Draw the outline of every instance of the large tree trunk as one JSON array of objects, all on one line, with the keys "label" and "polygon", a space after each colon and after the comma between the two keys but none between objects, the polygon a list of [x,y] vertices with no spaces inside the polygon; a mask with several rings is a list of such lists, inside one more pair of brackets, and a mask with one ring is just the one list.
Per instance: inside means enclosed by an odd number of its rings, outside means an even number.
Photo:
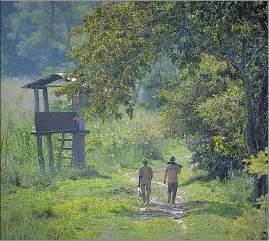
[{"label": "large tree trunk", "polygon": [[[246,97],[247,111],[247,115],[246,122],[244,130],[244,137],[246,148],[247,146],[248,154],[249,156],[254,155],[254,157],[257,153],[257,150],[256,145],[254,127],[255,125],[253,119],[253,110],[250,95],[249,91],[251,91],[247,83],[246,85],[246,91],[245,95]],[[252,197],[252,202],[253,206],[256,206],[256,200],[258,197],[258,182],[259,182],[257,174],[254,174],[253,190]],[[245,84],[248,80],[248,78],[245,79]]]},{"label": "large tree trunk", "polygon": [[[243,69],[244,75],[245,87],[245,95],[247,111],[246,123],[244,129],[244,138],[248,153],[249,156],[254,155],[254,157],[257,153],[256,143],[255,138],[255,132],[254,128],[255,124],[253,116],[254,115],[253,110],[251,98],[251,93],[250,84],[247,71],[246,69]],[[255,207],[256,205],[256,200],[258,196],[258,178],[257,174],[254,174],[253,188],[252,199],[252,203]]]},{"label": "large tree trunk", "polygon": [[258,98],[258,105],[257,116],[255,124],[255,129],[257,145],[257,150],[259,151],[263,151],[268,145],[268,73],[266,69],[262,81],[261,89]]},{"label": "large tree trunk", "polygon": [[[268,87],[268,73],[266,69],[264,74],[262,82],[261,89],[258,99],[258,107],[257,116],[255,124],[255,128],[257,147],[257,151],[263,151],[268,145]],[[265,175],[257,179],[257,197],[259,197],[268,193],[268,175]]]},{"label": "large tree trunk", "polygon": [[[246,122],[244,130],[244,137],[249,156],[253,155],[256,156],[258,152],[263,150],[268,145],[267,138],[267,134],[263,133],[266,131],[267,132],[267,116],[266,118],[267,110],[267,98],[268,94],[267,85],[267,75],[263,78],[263,82],[261,88],[260,95],[258,101],[258,110],[255,114],[253,108],[255,102],[254,95],[251,88],[250,77],[249,71],[246,64],[246,44],[244,40],[242,43],[242,60],[241,65],[245,87],[245,96],[247,113]],[[259,177],[254,173],[254,178],[252,200],[252,204],[257,207],[257,198],[264,194],[268,192],[267,181],[267,176]]]}]

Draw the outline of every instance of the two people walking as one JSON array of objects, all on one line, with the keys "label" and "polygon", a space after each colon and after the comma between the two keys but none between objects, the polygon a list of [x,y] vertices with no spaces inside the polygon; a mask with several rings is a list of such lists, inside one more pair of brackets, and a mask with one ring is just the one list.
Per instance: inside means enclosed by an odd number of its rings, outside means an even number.
[{"label": "two people walking", "polygon": [[[180,174],[182,166],[176,163],[175,161],[175,157],[171,157],[169,162],[167,162],[167,165],[165,169],[164,180],[164,184],[166,183],[167,175],[168,177],[168,203],[174,205],[176,197],[178,185],[178,179],[177,175]],[[151,191],[151,183],[153,175],[153,173],[152,168],[148,166],[148,161],[147,159],[143,159],[143,164],[144,164],[139,170],[139,180],[138,187],[141,187],[142,197],[143,202],[145,205],[149,203]]]}]

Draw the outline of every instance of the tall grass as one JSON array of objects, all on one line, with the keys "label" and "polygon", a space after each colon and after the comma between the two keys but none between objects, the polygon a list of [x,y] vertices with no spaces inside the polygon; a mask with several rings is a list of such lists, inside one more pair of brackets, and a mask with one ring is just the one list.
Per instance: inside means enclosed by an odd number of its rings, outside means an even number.
[{"label": "tall grass", "polygon": [[[67,166],[60,171],[56,169],[58,153],[59,138],[58,134],[53,134],[52,137],[56,175],[52,175],[46,170],[46,175],[42,176],[39,172],[35,135],[31,135],[31,131],[35,129],[34,124],[34,112],[21,108],[24,103],[23,95],[17,99],[15,108],[6,103],[2,104],[1,115],[2,128],[1,133],[1,180],[2,192],[8,192],[9,188],[13,186],[28,187],[40,187],[50,185],[57,179],[86,177],[91,175],[104,174],[111,174],[119,171],[122,169],[130,169],[140,167],[142,158],[157,159],[162,160],[166,148],[170,142],[163,139],[161,134],[158,130],[157,117],[143,110],[137,110],[134,119],[130,120],[126,115],[120,120],[115,120],[111,119],[106,122],[99,121],[93,122],[86,122],[86,128],[90,130],[90,134],[86,135],[86,142],[85,146],[86,152],[86,161],[87,169],[83,170],[76,168],[70,168],[70,161],[63,160],[63,166]],[[46,169],[48,169],[48,158],[46,150],[46,139],[43,137],[43,152]],[[54,101],[53,105],[58,105]]]},{"label": "tall grass", "polygon": [[34,163],[35,151],[34,146],[35,148],[34,137],[30,134],[33,127],[33,113],[31,116],[30,113],[23,110],[20,107],[22,103],[23,99],[19,98],[17,101],[17,108],[13,109],[7,104],[2,104],[1,107],[1,182],[2,192],[6,190],[10,185],[20,186],[26,184],[21,180],[21,175],[23,171],[28,170],[27,172],[29,175],[29,170],[35,172]]},{"label": "tall grass", "polygon": [[158,117],[141,109],[136,110],[133,120],[129,119],[125,114],[121,120],[111,120],[105,123],[99,122],[95,122],[89,123],[87,127],[90,131],[91,134],[86,137],[86,155],[89,165],[100,167],[100,170],[107,171],[116,171],[123,168],[128,169],[136,168],[141,165],[141,162],[143,158],[158,160],[162,160],[164,157],[165,151],[170,143],[166,140],[164,140],[158,128],[157,121]]}]

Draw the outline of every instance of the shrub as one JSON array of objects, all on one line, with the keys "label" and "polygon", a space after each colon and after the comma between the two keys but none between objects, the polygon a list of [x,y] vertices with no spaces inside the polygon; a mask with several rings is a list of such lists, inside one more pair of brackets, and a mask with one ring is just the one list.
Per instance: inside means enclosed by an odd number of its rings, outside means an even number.
[{"label": "shrub", "polygon": [[122,168],[127,168],[136,167],[141,164],[141,160],[144,158],[161,160],[163,156],[163,154],[168,142],[164,140],[158,130],[158,125],[156,122],[155,118],[152,118],[151,114],[141,110],[137,110],[135,117],[132,121],[126,115],[120,120],[110,120],[107,122],[94,122],[88,123],[87,129],[91,129],[91,135],[86,135],[86,150],[87,160],[89,164],[93,165],[101,170],[112,171],[116,171]]},{"label": "shrub", "polygon": [[[253,208],[246,213],[241,217],[237,218],[237,229],[235,232],[240,234],[243,239],[251,239],[262,240],[260,239],[268,240],[268,194],[266,194],[257,199],[259,205],[259,209]],[[259,177],[264,175],[268,175],[268,147],[265,150],[258,153],[257,157],[252,156],[247,160],[245,161],[249,163],[248,170],[252,173],[257,173]]]},{"label": "shrub", "polygon": [[239,202],[243,202],[247,200],[250,196],[252,192],[253,182],[253,178],[246,173],[242,171],[228,171],[228,176],[225,181],[225,185],[227,194],[232,201]]},{"label": "shrub", "polygon": [[203,169],[208,171],[209,178],[214,178],[219,177],[220,181],[224,181],[227,176],[228,178],[228,173],[231,171],[241,170],[243,166],[241,160],[236,160],[231,157],[227,156],[224,156],[218,153],[212,151],[208,151],[206,152],[202,152],[196,153],[195,158],[199,163],[199,168]]}]

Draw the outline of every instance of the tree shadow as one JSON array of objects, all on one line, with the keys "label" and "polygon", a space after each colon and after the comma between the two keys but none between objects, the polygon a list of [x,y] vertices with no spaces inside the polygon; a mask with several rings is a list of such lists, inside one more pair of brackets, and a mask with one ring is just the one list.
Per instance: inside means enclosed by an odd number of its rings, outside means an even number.
[{"label": "tree shadow", "polygon": [[234,204],[221,203],[217,202],[203,201],[191,201],[186,203],[187,205],[187,215],[190,214],[201,214],[199,215],[205,214],[218,215],[223,217],[232,218],[234,219],[238,216],[242,216],[244,211],[242,206],[241,205],[236,203]]}]

